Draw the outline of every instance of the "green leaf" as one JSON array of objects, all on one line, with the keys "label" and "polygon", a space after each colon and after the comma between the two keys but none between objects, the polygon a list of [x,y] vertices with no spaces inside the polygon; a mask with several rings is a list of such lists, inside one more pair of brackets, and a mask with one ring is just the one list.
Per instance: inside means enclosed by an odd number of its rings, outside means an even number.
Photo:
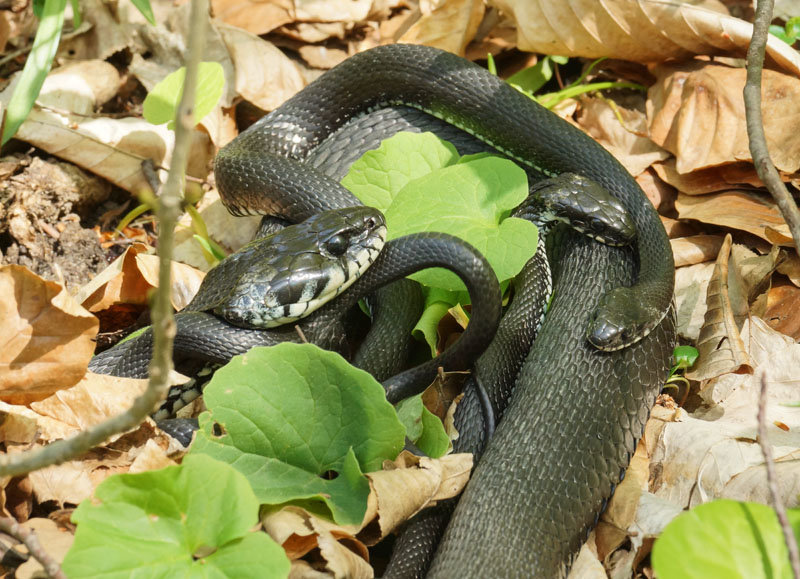
[{"label": "green leaf", "polygon": [[77,29],[77,28],[81,26],[82,22],[82,17],[80,9],[80,5],[79,0],[70,0],[70,4],[72,9],[73,15],[73,28]]},{"label": "green leaf", "polygon": [[699,356],[699,353],[697,349],[691,346],[678,346],[674,348],[673,357],[676,369],[686,369],[691,367],[696,361]]},{"label": "green leaf", "polygon": [[[471,244],[487,258],[501,282],[516,275],[535,251],[538,237],[536,226],[525,220],[505,217],[529,195],[526,173],[512,161],[497,157],[480,156],[465,162],[445,167],[411,181],[398,192],[393,202],[384,212],[390,239],[421,231],[437,231],[455,235]],[[452,291],[465,291],[465,285],[451,272],[438,268],[417,273],[410,277],[426,285]]]},{"label": "green leaf", "polygon": [[[426,303],[422,315],[412,330],[412,334],[415,338],[424,340],[429,346],[431,353],[431,357],[437,356],[438,334],[438,326],[439,322],[447,313],[450,308],[453,304],[449,301],[436,300],[429,303],[426,295]],[[437,288],[429,288],[438,291],[445,291]],[[451,295],[459,295],[452,292],[445,292]]]},{"label": "green leaf", "polygon": [[[655,543],[652,552],[652,561],[654,570],[660,579],[705,579],[742,577],[748,579],[793,577],[784,539],[774,510],[761,504],[738,502],[730,500],[717,500],[697,507],[680,515],[670,522]],[[800,510],[789,511],[792,526],[796,535],[800,529]]]},{"label": "green leaf", "polygon": [[387,209],[399,191],[411,181],[428,174],[435,170],[455,163],[458,159],[458,154],[454,146],[430,133],[417,134],[408,132],[402,132],[382,142],[378,149],[367,152],[352,165],[348,173],[342,180],[342,184],[365,204],[383,211]]},{"label": "green leaf", "polygon": [[[147,95],[143,104],[143,116],[151,123],[155,125],[168,123],[168,128],[173,130],[178,105],[182,94],[186,70],[184,66],[168,75],[154,87],[152,91]],[[222,66],[216,62],[203,62],[199,65],[194,114],[194,120],[197,124],[212,110],[221,97],[224,86],[224,74]]]},{"label": "green leaf", "polygon": [[182,465],[149,472],[111,476],[97,487],[94,498],[82,502],[71,518],[78,525],[74,544],[64,559],[63,569],[69,577],[137,578],[152,577],[288,577],[290,563],[282,548],[263,532],[249,532],[258,521],[259,504],[246,479],[230,466],[205,456],[185,456]]},{"label": "green leaf", "polygon": [[132,3],[139,11],[151,25],[155,26],[156,23],[153,11],[149,0],[131,0]]},{"label": "green leaf", "polygon": [[204,392],[204,399],[209,411],[200,415],[200,428],[190,453],[204,453],[229,463],[247,477],[261,503],[272,505],[302,501],[303,506],[343,524],[360,523],[365,512],[369,486],[362,473],[380,469],[384,460],[395,458],[404,445],[405,431],[392,406],[386,401],[383,389],[369,374],[350,365],[339,355],[308,344],[285,343],[266,348],[255,348],[243,356],[238,356],[216,373]]},{"label": "green leaf", "polygon": [[2,135],[2,145],[12,138],[28,115],[39,93],[52,64],[59,42],[63,27],[64,15],[67,0],[45,0],[36,34],[32,47],[5,111],[5,122]]},{"label": "green leaf", "polygon": [[424,407],[421,394],[402,401],[397,404],[397,413],[400,420],[406,427],[407,437],[421,450],[427,455],[433,458],[442,457],[449,448],[449,440],[441,420]]}]

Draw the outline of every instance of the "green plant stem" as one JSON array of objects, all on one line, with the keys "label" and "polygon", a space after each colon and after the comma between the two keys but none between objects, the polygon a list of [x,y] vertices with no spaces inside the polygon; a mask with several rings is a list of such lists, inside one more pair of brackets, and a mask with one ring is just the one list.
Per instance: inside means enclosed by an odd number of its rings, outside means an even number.
[{"label": "green plant stem", "polygon": [[6,108],[5,113],[1,145],[5,144],[16,132],[31,110],[50,69],[57,50],[63,27],[64,15],[67,0],[45,0],[42,15],[31,50],[12,96]]},{"label": "green plant stem", "polygon": [[25,473],[69,460],[100,444],[113,435],[135,428],[161,402],[168,387],[168,379],[172,365],[171,353],[174,334],[174,323],[170,302],[171,278],[171,261],[174,243],[174,229],[180,209],[182,184],[191,144],[191,132],[194,126],[192,110],[196,77],[205,35],[205,20],[208,15],[208,0],[192,0],[186,82],[178,113],[175,135],[175,143],[168,177],[159,201],[160,234],[159,239],[160,264],[159,271],[159,288],[154,292],[153,307],[154,356],[150,368],[150,381],[144,393],[136,399],[128,410],[70,438],[54,442],[46,446],[25,452],[11,455],[0,455],[0,476],[11,476]]},{"label": "green plant stem", "polygon": [[538,102],[543,106],[550,108],[554,106],[558,103],[569,98],[573,98],[582,94],[597,91],[611,89],[622,89],[626,88],[638,90],[646,90],[645,87],[637,83],[604,81],[575,86],[569,86],[555,93],[546,94],[537,98]]}]

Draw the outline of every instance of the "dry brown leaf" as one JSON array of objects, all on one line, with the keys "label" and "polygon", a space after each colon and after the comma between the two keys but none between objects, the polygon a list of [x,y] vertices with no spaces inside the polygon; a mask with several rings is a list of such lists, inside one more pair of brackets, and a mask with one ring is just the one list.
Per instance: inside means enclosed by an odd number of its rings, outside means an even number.
[{"label": "dry brown leaf", "polygon": [[[135,244],[130,247],[101,273],[77,292],[76,297],[90,311],[95,313],[103,311],[117,304],[146,305],[148,293],[157,283],[158,257],[143,253],[148,249],[142,244]],[[173,262],[172,267],[173,284],[171,290],[171,303],[177,310],[185,307],[197,291],[205,275],[204,273],[184,264]]]},{"label": "dry brown leaf", "polygon": [[670,154],[647,137],[647,122],[643,112],[619,106],[612,107],[606,99],[585,97],[581,101],[581,110],[578,120],[579,125],[618,159],[633,176],[638,176],[653,163],[667,158]]},{"label": "dry brown leaf", "polygon": [[236,91],[241,97],[266,111],[271,111],[304,87],[305,82],[296,65],[273,44],[239,28],[219,23],[217,28],[226,46],[234,65],[234,84]]},{"label": "dry brown leaf", "polygon": [[377,514],[382,538],[399,525],[427,506],[433,506],[436,502],[457,496],[465,486],[469,478],[472,466],[472,454],[451,454],[438,459],[413,457],[407,453],[402,453],[392,465],[384,465],[385,470],[367,474],[377,499]]},{"label": "dry brown leaf", "polygon": [[125,50],[132,45],[131,30],[121,25],[117,17],[117,13],[113,7],[101,0],[82,0],[81,13],[84,21],[78,30],[78,34],[69,35],[60,42],[57,60],[65,58],[69,60],[82,60],[95,59],[103,61],[115,53]]},{"label": "dry brown leaf", "polygon": [[742,230],[769,241],[766,228],[770,226],[775,227],[786,226],[778,208],[772,199],[764,195],[749,191],[729,191],[701,197],[679,194],[675,204],[680,219],[693,219],[704,223]]},{"label": "dry brown leaf", "polygon": [[84,430],[120,413],[131,406],[135,398],[147,388],[147,380],[115,377],[91,373],[87,373],[79,383],[71,388],[57,392],[43,400],[31,403],[30,408],[39,414],[59,421],[74,428],[75,432]]},{"label": "dry brown leaf", "polygon": [[[757,401],[760,391],[759,375],[726,374],[708,382],[700,393],[704,402],[692,416],[681,410],[678,417],[668,419],[651,440],[656,443],[651,465],[651,492],[683,509],[717,498],[731,498],[769,503],[763,456],[757,440]],[[797,506],[800,495],[800,463],[797,450],[800,446],[800,415],[795,408],[787,407],[783,403],[796,400],[800,378],[800,346],[792,339],[771,329],[756,316],[746,320],[741,333],[755,367],[768,369],[769,384],[766,419],[769,442],[772,446],[778,472],[778,488],[785,505],[791,508]],[[788,425],[788,431],[775,426],[775,421]],[[648,438],[653,428],[648,422]],[[650,422],[662,420],[655,416]]]},{"label": "dry brown leaf", "polygon": [[130,466],[128,472],[132,474],[154,470],[158,470],[169,466],[173,466],[177,464],[171,457],[170,453],[153,439],[148,439],[140,453],[137,454]]},{"label": "dry brown leaf", "polygon": [[702,263],[676,269],[675,292],[677,323],[677,332],[680,337],[689,341],[694,342],[698,339],[701,326],[702,326],[706,309],[706,297],[708,284],[715,268],[715,263]]},{"label": "dry brown leaf", "polygon": [[[177,310],[183,309],[193,298],[197,292],[206,274],[190,266],[174,261],[171,268],[172,280],[170,299],[172,306]],[[159,260],[158,256],[140,253],[135,256],[138,270],[145,281],[153,287],[157,287],[158,281]]]},{"label": "dry brown leaf", "polygon": [[120,76],[115,67],[109,63],[101,60],[83,60],[72,62],[56,69],[48,76],[36,101],[41,105],[59,111],[67,111],[79,114],[88,115],[92,114],[96,108],[111,100],[117,93],[120,82]]},{"label": "dry brown leaf", "polygon": [[[234,251],[252,239],[258,228],[261,216],[248,216],[238,217],[231,215],[222,203],[215,189],[205,194],[197,208],[205,223],[209,236],[228,251]],[[190,215],[186,214],[180,219],[176,233],[174,258],[179,261],[191,265],[200,270],[207,271],[211,267],[200,246],[193,237],[193,232]]]},{"label": "dry brown leaf", "polygon": [[74,386],[83,376],[94,349],[93,341],[99,326],[97,319],[84,309],[58,284],[44,280],[20,265],[0,266],[0,318],[3,337],[0,358],[0,391],[4,400],[13,403],[22,403],[43,398],[58,390]]},{"label": "dry brown leaf", "polygon": [[437,47],[464,56],[466,47],[474,37],[483,18],[485,10],[485,6],[482,0],[449,0],[444,2],[433,0],[421,0],[419,4],[419,17],[397,40],[398,42],[420,44]]},{"label": "dry brown leaf", "polygon": [[[747,70],[704,62],[692,62],[681,64],[662,64],[653,69],[658,81],[648,90],[647,114],[650,126],[650,135],[653,140],[676,156],[676,169],[681,175],[696,170],[752,159],[749,149],[742,92],[745,84]],[[762,108],[764,128],[771,159],[779,170],[792,174],[800,168],[800,133],[793,129],[800,124],[800,78],[765,69],[762,78]]]},{"label": "dry brown leaf", "polygon": [[644,171],[636,176],[636,181],[645,193],[647,197],[656,209],[663,213],[671,210],[674,206],[674,202],[677,196],[677,192],[675,188],[658,177],[658,176],[652,168],[648,168]]},{"label": "dry brown leaf", "polygon": [[679,267],[701,263],[715,259],[719,252],[723,241],[723,237],[719,235],[695,235],[697,236],[679,238],[670,240],[675,262],[675,266]]},{"label": "dry brown leaf", "polygon": [[263,35],[283,25],[292,23],[295,19],[293,13],[293,0],[268,0],[264,1],[254,0],[211,0],[213,15],[219,20],[257,35]]},{"label": "dry brown leaf", "polygon": [[[54,521],[44,518],[35,518],[23,523],[23,527],[35,531],[40,544],[44,546],[49,556],[59,563],[63,562],[64,557],[74,541],[74,535],[66,530],[60,529]],[[42,566],[32,556],[28,561],[22,564],[15,572],[15,579],[31,579],[44,576]]]},{"label": "dry brown leaf", "polygon": [[741,286],[739,274],[735,267],[729,267],[732,237],[728,234],[719,253],[712,278],[709,283],[706,299],[707,308],[696,346],[699,353],[698,364],[686,375],[692,380],[705,380],[727,373],[752,373],[753,365],[740,334],[740,328],[748,312],[748,306],[745,295],[741,296],[744,290]]},{"label": "dry brown leaf", "polygon": [[[514,19],[518,27],[517,40],[520,50],[542,53],[595,58],[606,56],[639,62],[660,62],[670,58],[683,59],[694,54],[704,54],[744,56],[752,33],[752,24],[727,15],[722,4],[713,0],[702,3],[706,8],[687,3],[655,2],[644,0],[570,0],[492,0],[492,4]],[[800,54],[776,38],[769,38],[767,48],[767,55],[788,72],[800,75]]]},{"label": "dry brown leaf", "polygon": [[656,163],[652,166],[658,176],[681,192],[690,195],[699,195],[727,190],[731,189],[731,185],[745,184],[763,188],[763,184],[759,179],[752,163],[735,163],[707,169],[693,171],[687,174],[678,173],[675,159],[671,158],[661,163]]},{"label": "dry brown leaf", "polygon": [[800,341],[800,288],[787,282],[770,288],[767,300],[767,308],[764,314],[764,319],[771,328],[795,339]]},{"label": "dry brown leaf", "polygon": [[66,503],[77,504],[91,496],[94,488],[84,461],[70,461],[35,471],[28,474],[35,495],[39,503],[50,501],[56,501],[61,509]]}]

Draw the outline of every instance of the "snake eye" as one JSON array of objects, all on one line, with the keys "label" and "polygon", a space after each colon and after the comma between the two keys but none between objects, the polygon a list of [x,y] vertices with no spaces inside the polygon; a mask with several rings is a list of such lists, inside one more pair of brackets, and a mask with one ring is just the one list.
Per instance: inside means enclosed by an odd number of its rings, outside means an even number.
[{"label": "snake eye", "polygon": [[328,239],[325,245],[327,250],[331,255],[336,256],[340,256],[344,254],[347,250],[349,245],[348,241],[346,237],[342,235],[335,235]]},{"label": "snake eye", "polygon": [[376,222],[375,218],[371,217],[368,217],[365,222],[365,226],[370,230],[374,229],[376,226]]}]

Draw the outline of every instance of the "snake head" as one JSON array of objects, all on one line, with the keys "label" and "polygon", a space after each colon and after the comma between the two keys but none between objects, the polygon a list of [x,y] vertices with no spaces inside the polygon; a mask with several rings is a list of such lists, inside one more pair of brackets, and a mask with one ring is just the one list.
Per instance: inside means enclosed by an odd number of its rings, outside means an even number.
[{"label": "snake head", "polygon": [[657,309],[648,306],[642,300],[642,296],[625,287],[614,289],[603,296],[590,318],[589,326],[587,332],[587,339],[596,348],[605,351],[613,351],[622,349],[636,343],[645,337],[660,322],[663,317]]}]

